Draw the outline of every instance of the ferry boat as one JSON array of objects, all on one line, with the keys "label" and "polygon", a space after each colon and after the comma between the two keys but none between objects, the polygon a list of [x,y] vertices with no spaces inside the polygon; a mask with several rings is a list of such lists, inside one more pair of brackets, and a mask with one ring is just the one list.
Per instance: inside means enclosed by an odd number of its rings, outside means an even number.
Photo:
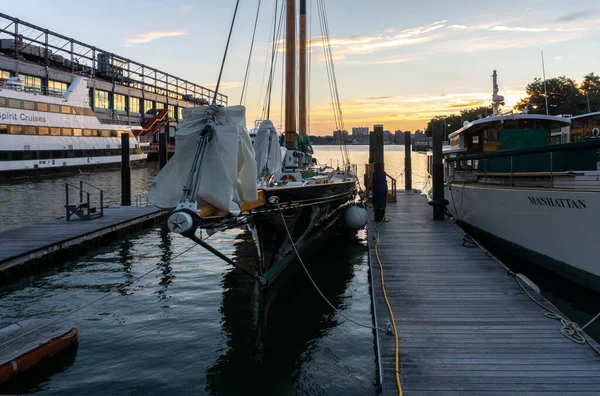
[{"label": "ferry boat", "polygon": [[75,173],[96,168],[119,167],[121,160],[121,134],[126,133],[130,134],[130,162],[135,163],[144,161],[148,155],[141,151],[140,143],[134,135],[134,126],[101,123],[87,103],[87,78],[77,76],[62,96],[43,95],[38,92],[28,92],[17,77],[12,77],[0,87],[0,180],[9,180],[24,177],[37,177],[53,174]]},{"label": "ferry boat", "polygon": [[534,263],[547,268],[592,290],[600,291],[600,245],[596,239],[597,221],[600,216],[600,175],[598,157],[600,142],[596,128],[600,121],[600,112],[574,117],[533,114],[501,114],[498,110],[503,98],[499,96],[495,70],[493,77],[494,91],[492,99],[493,116],[465,123],[462,128],[449,135],[451,146],[445,150],[445,197],[449,203],[447,207],[452,216],[468,230]]}]

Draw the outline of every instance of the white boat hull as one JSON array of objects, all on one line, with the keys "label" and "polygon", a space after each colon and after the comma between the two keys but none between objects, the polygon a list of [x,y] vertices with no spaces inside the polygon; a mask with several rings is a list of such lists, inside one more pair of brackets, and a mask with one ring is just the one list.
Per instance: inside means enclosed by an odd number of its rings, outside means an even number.
[{"label": "white boat hull", "polygon": [[596,231],[600,217],[600,193],[563,190],[488,187],[481,185],[455,183],[445,187],[445,197],[449,202],[448,209],[454,217],[500,243],[513,252],[525,258],[596,291],[600,291],[600,245]]}]

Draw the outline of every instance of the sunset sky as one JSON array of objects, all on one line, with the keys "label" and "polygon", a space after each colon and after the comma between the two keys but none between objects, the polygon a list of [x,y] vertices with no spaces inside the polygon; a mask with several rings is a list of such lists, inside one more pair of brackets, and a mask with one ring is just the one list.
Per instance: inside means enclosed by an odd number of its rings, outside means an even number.
[{"label": "sunset sky", "polygon": [[[565,75],[579,80],[590,71],[600,75],[600,0],[533,0],[481,1],[425,0],[415,1],[393,0],[326,0],[339,91],[346,129],[382,123],[390,131],[423,129],[431,117],[490,103],[492,70],[497,68],[507,108],[523,97],[526,84],[542,74],[540,51],[544,51],[547,78]],[[19,2],[0,0],[2,12],[204,85],[214,88],[236,0],[160,1],[156,0],[104,1],[100,2],[56,0]],[[229,104],[239,104],[258,0],[242,0],[224,73],[222,93],[229,95]],[[260,115],[266,84],[263,79],[275,0],[262,0],[246,103],[248,125]],[[322,47],[316,44],[312,49],[311,134],[331,135],[334,125]],[[276,125],[280,125],[281,75],[279,71],[273,91],[271,117]],[[317,43],[321,34],[314,0],[312,1],[312,37]]]}]

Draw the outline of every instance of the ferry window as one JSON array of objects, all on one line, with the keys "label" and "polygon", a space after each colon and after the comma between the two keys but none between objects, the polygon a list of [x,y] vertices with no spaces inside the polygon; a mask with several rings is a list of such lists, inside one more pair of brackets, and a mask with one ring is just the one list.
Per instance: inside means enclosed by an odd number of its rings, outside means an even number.
[{"label": "ferry window", "polygon": [[61,132],[60,134],[60,128],[50,128],[50,135],[55,136],[60,136]]},{"label": "ferry window", "polygon": [[4,97],[0,97],[0,107],[6,107],[6,98]]},{"label": "ferry window", "polygon": [[135,97],[129,97],[129,111],[133,113],[140,113],[140,99]]},{"label": "ferry window", "polygon": [[108,109],[109,107],[109,93],[105,91],[97,90],[95,90],[95,103],[94,103],[96,108],[101,108]]},{"label": "ferry window", "polygon": [[38,102],[37,101],[36,106],[37,111],[41,111],[46,112],[48,111],[48,104],[46,103],[42,103]]},{"label": "ferry window", "polygon": [[115,130],[111,131],[110,132],[110,136],[113,137],[117,137],[117,131],[113,131]]},{"label": "ferry window", "polygon": [[147,114],[151,114],[151,113],[154,109],[154,105],[153,101],[149,100],[144,100],[144,113]]},{"label": "ferry window", "polygon": [[584,120],[582,119],[577,119],[572,121],[572,128],[575,129],[579,129],[584,127]]},{"label": "ferry window", "polygon": [[173,105],[168,105],[168,113],[170,118],[174,118],[175,116],[175,106]]},{"label": "ferry window", "polygon": [[125,103],[125,96],[123,95],[118,94],[114,94],[113,99],[113,109],[119,111],[125,111],[126,106]]},{"label": "ferry window", "polygon": [[74,129],[73,130],[73,136],[82,136],[82,129],[76,128]]},{"label": "ferry window", "polygon": [[86,103],[88,104],[90,103],[91,93],[91,88],[87,88]]},{"label": "ferry window", "polygon": [[100,134],[103,137],[110,137],[110,131],[106,130],[102,130]]},{"label": "ferry window", "polygon": [[28,75],[20,74],[19,77],[21,81],[24,85],[25,87],[29,87],[39,89],[41,89],[42,84],[41,83],[41,78],[33,76]]},{"label": "ferry window", "polygon": [[472,143],[477,144],[479,143],[479,136],[475,135],[473,135],[472,138]]},{"label": "ferry window", "polygon": [[180,121],[184,118],[183,117],[182,113],[183,107],[178,107],[177,120]]},{"label": "ferry window", "polygon": [[600,116],[596,116],[591,119],[591,126],[594,127],[599,127],[600,125]]},{"label": "ferry window", "polygon": [[101,131],[99,130],[92,130],[92,136],[100,137],[101,135]]},{"label": "ferry window", "polygon": [[61,108],[61,113],[66,114],[71,114],[71,110],[70,106],[60,106]]},{"label": "ferry window", "polygon": [[24,129],[24,134],[27,135],[36,135],[36,128],[33,126],[25,126]]},{"label": "ferry window", "polygon": [[49,133],[49,128],[47,127],[39,127],[38,130],[38,134],[41,135],[48,135]]},{"label": "ferry window", "polygon": [[75,107],[71,107],[71,114],[76,115],[78,115],[78,112]]},{"label": "ferry window", "polygon": [[62,135],[65,136],[72,136],[73,134],[73,130],[70,128],[62,128]]},{"label": "ferry window", "polygon": [[52,80],[48,80],[48,91],[52,93],[60,94],[64,93],[67,89],[67,85],[66,83]]},{"label": "ferry window", "polygon": [[8,80],[10,77],[10,71],[0,70],[0,79]]},{"label": "ferry window", "polygon": [[8,129],[7,125],[0,125],[0,134],[6,134],[8,133]]},{"label": "ferry window", "polygon": [[55,113],[59,113],[60,111],[60,106],[55,104],[49,104],[49,111]]},{"label": "ferry window", "polygon": [[20,109],[21,107],[21,101],[18,99],[13,99],[9,98],[8,101],[8,106],[11,108]]},{"label": "ferry window", "polygon": [[83,136],[92,136],[92,131],[88,129],[84,129],[83,132]]},{"label": "ferry window", "polygon": [[11,128],[9,129],[11,134],[22,134],[22,126],[17,125],[13,125],[9,127]]},{"label": "ferry window", "polygon": [[30,101],[23,101],[23,109],[26,110],[35,110],[35,103]]}]

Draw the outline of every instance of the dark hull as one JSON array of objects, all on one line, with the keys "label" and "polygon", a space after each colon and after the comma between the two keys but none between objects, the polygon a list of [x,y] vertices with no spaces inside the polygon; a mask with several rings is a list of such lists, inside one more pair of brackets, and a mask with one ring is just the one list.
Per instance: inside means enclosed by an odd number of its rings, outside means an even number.
[{"label": "dark hull", "polygon": [[[82,165],[44,168],[3,171],[0,172],[0,183],[18,182],[23,181],[48,179],[77,174],[84,172],[120,169],[122,163],[118,162],[113,163],[99,164],[86,164]],[[130,165],[133,166],[143,164],[146,160],[138,160],[134,161],[130,161]]]},{"label": "dark hull", "polygon": [[324,185],[270,189],[266,190],[267,201],[270,197],[278,197],[285,222],[276,206],[271,205],[258,211],[251,216],[249,223],[259,254],[259,259],[256,272],[267,280],[266,288],[271,289],[276,285],[284,283],[299,267],[296,255],[285,228],[286,224],[291,234],[297,249],[301,252],[309,245],[313,247],[318,244],[318,232],[335,222],[346,207],[354,203],[356,192],[356,186],[354,182],[347,182]]}]

